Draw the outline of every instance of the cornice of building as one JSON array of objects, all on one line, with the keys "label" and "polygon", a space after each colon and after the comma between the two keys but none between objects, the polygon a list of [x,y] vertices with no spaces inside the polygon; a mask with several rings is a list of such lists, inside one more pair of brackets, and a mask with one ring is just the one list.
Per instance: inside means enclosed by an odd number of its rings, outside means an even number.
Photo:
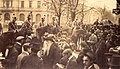
[{"label": "cornice of building", "polygon": [[16,12],[14,11],[19,12],[30,12],[28,11],[37,12],[49,12],[54,13],[54,10],[48,10],[40,8],[24,8],[14,7],[10,8],[12,7],[8,8],[0,7],[0,11],[3,12],[14,12],[12,11]]}]

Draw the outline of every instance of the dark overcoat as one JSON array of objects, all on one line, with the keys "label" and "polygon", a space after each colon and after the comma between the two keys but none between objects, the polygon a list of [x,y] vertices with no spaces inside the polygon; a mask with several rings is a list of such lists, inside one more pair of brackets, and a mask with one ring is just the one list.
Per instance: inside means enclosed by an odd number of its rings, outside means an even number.
[{"label": "dark overcoat", "polygon": [[9,49],[7,57],[6,56],[5,60],[2,61],[3,66],[7,69],[15,69],[16,68],[16,64],[18,55],[18,53],[15,47],[14,47],[10,49]]},{"label": "dark overcoat", "polygon": [[54,69],[54,65],[55,66],[58,61],[59,63],[60,57],[60,50],[56,43],[53,43],[50,48],[49,53],[48,55],[43,56],[43,59],[44,69]]},{"label": "dark overcoat", "polygon": [[34,53],[30,54],[32,55],[26,56],[22,59],[20,69],[42,69],[42,60],[37,56],[38,55]]}]

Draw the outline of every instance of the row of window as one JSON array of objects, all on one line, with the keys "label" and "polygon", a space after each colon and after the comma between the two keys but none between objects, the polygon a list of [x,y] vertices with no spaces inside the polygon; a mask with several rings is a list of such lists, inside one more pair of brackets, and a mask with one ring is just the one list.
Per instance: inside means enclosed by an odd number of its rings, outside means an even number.
[{"label": "row of window", "polygon": [[[37,8],[40,8],[41,6],[41,1],[37,1]],[[25,1],[21,1],[21,8],[24,8],[24,4],[25,6],[24,2]],[[29,8],[32,8],[32,3],[34,2],[30,1],[29,2]]]},{"label": "row of window", "polygon": [[[11,14],[7,13],[4,15],[4,21],[7,21],[5,20],[9,21],[10,19],[10,15]],[[19,17],[20,22],[21,21],[25,21],[25,15],[24,14],[20,14]],[[40,14],[36,14],[36,22],[40,22],[41,16]]]}]

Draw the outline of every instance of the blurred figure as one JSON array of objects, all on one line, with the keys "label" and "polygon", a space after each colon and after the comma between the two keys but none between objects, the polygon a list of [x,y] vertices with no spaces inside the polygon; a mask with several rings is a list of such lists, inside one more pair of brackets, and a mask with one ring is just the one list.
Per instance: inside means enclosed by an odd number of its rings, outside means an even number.
[{"label": "blurred figure", "polygon": [[[3,28],[1,22],[2,19],[0,17],[0,34],[1,36],[3,32]],[[0,14],[0,16],[1,16],[1,15]]]},{"label": "blurred figure", "polygon": [[55,36],[53,34],[49,34],[44,38],[45,42],[44,40],[42,51],[43,49],[43,55],[42,59],[43,57],[44,69],[54,69],[56,64],[57,63],[58,63],[61,56],[60,54],[60,50],[58,46],[55,41]]},{"label": "blurred figure", "polygon": [[91,47],[91,51],[94,52],[96,51],[96,47],[95,44],[96,44],[98,39],[97,38],[96,33],[95,35],[93,28],[91,31],[91,34],[87,42],[89,43],[87,44]]},{"label": "blurred figure", "polygon": [[17,27],[16,20],[18,19],[15,17],[13,17],[13,19],[8,25],[8,31],[12,31],[16,32],[18,28]]},{"label": "blurred figure", "polygon": [[31,15],[28,15],[27,19],[23,24],[21,28],[21,33],[26,37],[31,35],[32,34],[32,30],[33,22],[30,20],[32,19]]},{"label": "blurred figure", "polygon": [[13,45],[10,45],[6,48],[8,48],[8,54],[2,62],[2,64],[5,68],[6,69],[16,69],[16,65],[18,54],[17,50],[16,49]]},{"label": "blurred figure", "polygon": [[85,69],[100,69],[98,65],[94,63],[93,58],[94,57],[92,53],[91,52],[87,52],[84,56],[83,58],[84,68]]},{"label": "blurred figure", "polygon": [[84,68],[83,59],[84,55],[88,52],[88,49],[82,49],[78,56],[77,61],[78,65],[78,69],[83,69]]},{"label": "blurred figure", "polygon": [[34,37],[31,42],[31,51],[32,51],[30,55],[26,56],[22,59],[20,69],[42,69],[42,65],[43,67],[42,63],[42,59],[38,57],[37,52],[38,54],[39,49],[40,51],[42,47],[40,46],[42,46],[41,43],[41,41],[40,43],[36,37]]},{"label": "blurred figure", "polygon": [[21,61],[24,57],[29,55],[31,52],[31,48],[29,44],[30,43],[27,43],[23,45],[23,49],[24,51],[18,56],[17,61],[17,69],[20,69]]},{"label": "blurred figure", "polygon": [[68,69],[78,69],[78,65],[76,59],[76,57],[71,54],[73,53],[71,49],[65,49],[62,54],[63,54],[63,56],[60,61],[60,64],[64,65],[63,68]]}]

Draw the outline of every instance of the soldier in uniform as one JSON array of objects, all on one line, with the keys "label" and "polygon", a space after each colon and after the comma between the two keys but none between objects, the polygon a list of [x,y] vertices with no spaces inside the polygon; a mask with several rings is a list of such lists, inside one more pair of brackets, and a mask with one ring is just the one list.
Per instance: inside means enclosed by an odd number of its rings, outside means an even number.
[{"label": "soldier in uniform", "polygon": [[13,19],[8,25],[8,31],[15,31],[13,32],[17,31],[17,26],[16,22],[17,18],[15,17],[13,17]]},{"label": "soldier in uniform", "polygon": [[21,28],[21,32],[26,36],[27,36],[31,35],[32,31],[32,28],[33,24],[31,20],[32,16],[31,15],[27,15],[29,16],[26,18],[28,18],[24,23]]}]

